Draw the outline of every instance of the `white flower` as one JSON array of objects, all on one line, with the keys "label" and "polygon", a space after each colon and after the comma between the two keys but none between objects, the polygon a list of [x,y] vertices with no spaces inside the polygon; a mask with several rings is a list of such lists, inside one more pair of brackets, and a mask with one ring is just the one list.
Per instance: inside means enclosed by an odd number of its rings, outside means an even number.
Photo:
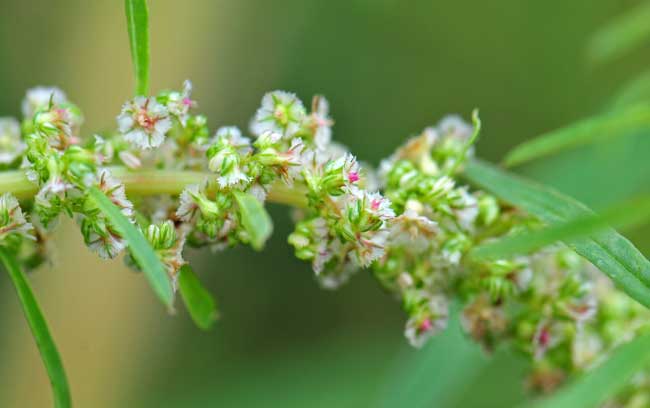
[{"label": "white flower", "polygon": [[210,170],[219,174],[218,182],[221,187],[226,187],[235,185],[241,182],[247,183],[251,180],[245,173],[241,166],[242,156],[248,154],[251,150],[249,139],[241,136],[239,129],[235,127],[222,127],[217,131],[215,144],[208,149],[207,153],[209,160],[208,166]]},{"label": "white flower", "polygon": [[387,240],[389,234],[387,230],[384,229],[373,232],[360,235],[355,244],[356,244],[354,251],[350,254],[352,258],[359,266],[364,268],[369,266],[373,261],[377,260],[383,256],[385,252],[385,247]]},{"label": "white flower", "polygon": [[250,145],[250,139],[242,136],[240,129],[234,126],[225,126],[218,129],[215,135],[214,140],[216,142],[226,143],[231,146],[237,150],[242,154],[246,154],[251,150]]},{"label": "white flower", "polygon": [[448,303],[444,296],[438,295],[427,295],[428,299],[424,310],[409,319],[406,324],[405,335],[411,345],[417,348],[422,347],[428,339],[446,328],[448,317]]},{"label": "white flower", "polygon": [[266,188],[262,185],[258,183],[255,183],[250,186],[247,192],[254,196],[256,199],[262,203],[266,200],[267,192]]},{"label": "white flower", "polygon": [[300,177],[302,169],[302,153],[305,146],[301,138],[294,138],[291,142],[289,149],[278,154],[278,171],[284,182],[289,186],[293,186],[293,181]]},{"label": "white flower", "polygon": [[421,251],[428,247],[433,241],[434,237],[440,233],[437,223],[426,217],[420,215],[411,209],[407,209],[404,213],[392,220],[390,224],[390,239],[391,245],[406,245],[415,251]]},{"label": "white flower", "polygon": [[169,117],[169,112],[167,108],[159,103],[153,98],[148,98],[141,96],[137,96],[131,101],[124,104],[121,113],[117,118],[118,128],[121,134],[123,134],[125,139],[137,147],[143,149],[148,149],[160,146],[164,140],[167,133],[172,128],[172,123]]},{"label": "white flower", "polygon": [[118,152],[118,156],[124,165],[131,169],[139,169],[142,165],[142,161],[134,153],[130,151],[125,150]]},{"label": "white flower", "polygon": [[255,141],[255,145],[258,149],[262,150],[275,145],[282,139],[282,134],[277,132],[269,131],[265,131],[259,135]]},{"label": "white flower", "polygon": [[338,288],[348,281],[353,274],[357,271],[357,267],[352,262],[345,260],[330,268],[325,268],[321,273],[316,276],[318,281],[322,288],[332,290]]},{"label": "white flower", "polygon": [[183,84],[183,92],[173,92],[169,93],[166,107],[172,115],[176,116],[183,126],[186,126],[187,120],[189,116],[189,110],[196,106],[196,102],[191,99],[192,85],[191,81],[185,80]]},{"label": "white flower", "polygon": [[16,198],[11,193],[5,193],[0,196],[0,243],[9,235],[16,234],[31,239],[35,239],[33,233],[32,234],[33,227],[31,223],[27,222]]},{"label": "white flower", "polygon": [[328,163],[325,167],[325,172],[341,171],[341,175],[345,184],[348,185],[352,185],[358,182],[361,177],[361,172],[360,167],[355,157],[349,153],[344,154],[346,155],[341,156],[332,162]]},{"label": "white flower", "polygon": [[471,136],[473,132],[473,126],[464,121],[460,116],[456,115],[447,115],[439,122],[437,127],[439,132],[442,136],[449,136],[460,139],[460,141],[464,142],[468,140]]},{"label": "white flower", "polygon": [[471,231],[479,214],[479,210],[478,201],[475,196],[469,193],[466,187],[455,190],[459,195],[454,205],[459,207],[456,211],[457,220],[463,229]]},{"label": "white flower", "polygon": [[100,169],[98,177],[98,189],[102,191],[111,201],[114,204],[121,210],[122,214],[128,218],[133,217],[133,205],[126,196],[124,184],[112,176],[109,170],[105,169]]},{"label": "white flower", "polygon": [[28,90],[22,104],[22,111],[24,119],[31,119],[38,110],[48,107],[50,100],[56,105],[67,103],[67,98],[64,92],[58,88],[54,87],[47,87],[39,86]]},{"label": "white flower", "polygon": [[591,333],[587,333],[583,330],[577,330],[575,337],[572,343],[571,351],[572,361],[575,366],[581,368],[588,368],[597,361],[599,357],[602,357],[603,347],[603,343],[600,337]]},{"label": "white flower", "polygon": [[201,194],[199,185],[190,185],[185,188],[182,192],[180,196],[180,203],[178,208],[176,212],[176,216],[183,222],[192,222],[195,218],[197,214],[200,209],[197,203],[196,198]]},{"label": "white flower", "polygon": [[46,207],[51,207],[52,205],[51,201],[56,197],[60,199],[64,199],[66,193],[75,188],[72,184],[67,182],[59,175],[52,175],[40,189],[35,198],[36,204]]},{"label": "white flower", "polygon": [[224,188],[229,186],[233,186],[240,183],[249,183],[250,179],[239,167],[235,167],[225,175],[219,176],[217,180],[220,187]]},{"label": "white flower", "polygon": [[227,148],[223,148],[210,158],[209,165],[209,170],[216,172],[219,176],[217,180],[221,188],[235,185],[241,182],[248,183],[250,179],[241,168],[238,154]]},{"label": "white flower", "polygon": [[110,229],[106,235],[100,235],[95,232],[90,232],[88,237],[87,244],[90,250],[98,254],[99,257],[103,259],[113,259],[126,248],[126,242],[120,235]]},{"label": "white flower", "polygon": [[455,181],[451,178],[447,176],[442,176],[435,181],[430,192],[427,193],[427,196],[432,199],[439,198],[446,198],[455,187]]},{"label": "white flower", "polygon": [[315,95],[312,101],[312,111],[307,121],[307,127],[312,131],[315,145],[319,149],[325,149],[330,142],[332,135],[331,126],[333,125],[333,121],[329,117],[329,104],[325,97],[319,95]]},{"label": "white flower", "polygon": [[269,131],[282,134],[285,138],[290,139],[300,128],[306,114],[305,109],[302,103],[295,94],[282,91],[275,91],[266,94],[263,98],[261,107],[258,110],[251,124],[251,132],[257,135],[261,135],[265,132]]},{"label": "white flower", "polygon": [[557,332],[560,331],[558,327],[547,319],[544,319],[538,323],[537,327],[532,340],[532,346],[534,358],[535,360],[539,360],[543,358],[547,350],[556,346],[561,339],[561,335]]},{"label": "white flower", "polygon": [[389,199],[383,196],[377,192],[371,193],[365,192],[365,198],[364,196],[367,211],[374,216],[383,221],[385,221],[394,217],[395,217],[395,212],[391,207],[391,203]]},{"label": "white flower", "polygon": [[25,144],[21,141],[20,125],[16,119],[9,117],[0,118],[0,164],[11,164],[20,156],[25,149]]}]

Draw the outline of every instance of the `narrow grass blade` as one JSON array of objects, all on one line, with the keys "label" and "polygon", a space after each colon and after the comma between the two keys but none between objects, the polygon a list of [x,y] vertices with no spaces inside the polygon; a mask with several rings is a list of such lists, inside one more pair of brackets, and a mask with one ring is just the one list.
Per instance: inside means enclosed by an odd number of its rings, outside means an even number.
[{"label": "narrow grass blade", "polygon": [[149,82],[150,56],[148,17],[148,9],[146,0],[125,0],[125,8],[130,46],[132,59],[136,81],[135,95],[147,95]]},{"label": "narrow grass blade", "polygon": [[513,166],[569,149],[626,135],[633,131],[643,130],[650,131],[650,104],[639,104],[622,109],[614,111],[598,116],[586,119],[564,128],[547,133],[519,145],[509,152],[504,160],[505,166]]},{"label": "narrow grass blade", "polygon": [[650,103],[650,71],[646,71],[646,72],[624,84],[614,97],[610,106],[614,109],[619,109],[639,103],[645,102],[646,103]]},{"label": "narrow grass blade", "polygon": [[[571,219],[592,216],[593,212],[579,202],[554,190],[508,173],[492,165],[474,159],[466,165],[465,176],[473,183],[491,192],[501,199],[519,207],[549,225],[565,223]],[[650,308],[650,263],[632,243],[612,229],[608,228],[599,233],[576,239],[565,240],[567,244],[579,254],[588,260],[604,273],[621,289],[634,299],[645,306]]]},{"label": "narrow grass blade", "polygon": [[645,1],[621,15],[616,17],[608,24],[603,27],[594,34],[587,49],[589,58],[594,62],[599,63],[608,62],[620,57],[641,46],[650,43],[650,12],[650,3]]},{"label": "narrow grass blade", "polygon": [[51,383],[55,408],[67,408],[71,407],[71,399],[69,387],[67,379],[60,356],[53,339],[49,331],[47,324],[24,274],[18,263],[12,254],[4,248],[0,247],[0,258],[14,285],[20,301],[27,321],[29,325],[40,353]]},{"label": "narrow grass blade", "polygon": [[595,234],[604,230],[611,226],[619,228],[634,226],[650,221],[650,197],[644,197],[611,208],[598,215],[594,214],[578,217],[563,223],[546,227],[541,229],[505,237],[496,241],[485,243],[473,249],[470,255],[476,258],[505,258],[520,254],[528,253],[559,241],[571,240]]},{"label": "narrow grass blade", "polygon": [[155,252],[142,234],[120,211],[102,192],[95,187],[91,187],[88,191],[91,196],[101,210],[113,224],[117,230],[121,233],[129,245],[130,250],[133,257],[141,268],[154,291],[164,304],[171,308],[173,301],[173,292],[171,284],[164,267],[158,258]]},{"label": "narrow grass blade", "polygon": [[212,296],[201,283],[198,278],[189,265],[184,265],[180,270],[178,280],[179,291],[189,313],[192,319],[199,328],[206,330],[210,328],[218,317],[216,302]]},{"label": "narrow grass blade", "polygon": [[600,406],[603,402],[625,386],[631,377],[650,363],[650,333],[646,333],[627,343],[617,348],[608,359],[601,364],[547,398],[532,402],[523,406],[529,408],[583,408]]},{"label": "narrow grass blade", "polygon": [[234,195],[240,209],[241,221],[243,226],[250,236],[250,242],[252,247],[257,250],[261,250],[269,236],[271,235],[273,228],[272,222],[270,217],[263,205],[251,194],[239,192],[235,192]]}]

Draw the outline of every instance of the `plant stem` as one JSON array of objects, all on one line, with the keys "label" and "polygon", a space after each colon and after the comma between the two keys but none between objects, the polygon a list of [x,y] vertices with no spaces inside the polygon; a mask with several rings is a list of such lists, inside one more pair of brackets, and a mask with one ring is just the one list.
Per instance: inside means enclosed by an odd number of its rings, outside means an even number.
[{"label": "plant stem", "polygon": [[13,283],[21,304],[27,321],[33,334],[51,383],[55,408],[71,408],[70,390],[59,352],[58,352],[45,320],[27,280],[15,257],[6,249],[0,246],[0,259]]},{"label": "plant stem", "polygon": [[[161,194],[179,195],[186,186],[193,184],[201,184],[206,178],[214,176],[210,173],[191,171],[163,170],[144,170],[132,171],[124,167],[110,167],[111,174],[124,183],[127,194],[141,196]],[[28,199],[34,196],[38,191],[37,186],[28,180],[22,170],[0,172],[0,194],[10,192],[19,199]],[[304,208],[307,204],[306,192],[299,188],[290,188],[281,182],[276,182],[271,186],[267,199],[272,202]]]}]

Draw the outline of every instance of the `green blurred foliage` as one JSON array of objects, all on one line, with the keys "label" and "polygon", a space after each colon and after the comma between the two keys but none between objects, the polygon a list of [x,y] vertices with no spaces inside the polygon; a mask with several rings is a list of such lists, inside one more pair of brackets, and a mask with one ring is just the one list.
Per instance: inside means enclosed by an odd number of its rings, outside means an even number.
[{"label": "green blurred foliage", "polygon": [[[521,141],[606,109],[619,86],[642,71],[647,59],[639,51],[609,66],[589,67],[584,50],[591,33],[615,15],[638,3],[634,1],[550,1],[300,0],[262,1],[242,0],[150,1],[152,52],[151,90],[177,86],[186,78],[193,78],[200,109],[208,115],[211,128],[232,123],[245,128],[264,92],[274,89],[295,90],[306,102],[315,93],[325,94],[331,102],[335,138],[349,146],[360,158],[375,165],[406,138],[451,112],[468,116],[474,107],[480,107],[484,130],[477,149],[481,157],[495,161]],[[217,254],[192,252],[188,255],[205,285],[217,296],[222,318],[208,334],[198,331],[184,311],[171,318],[157,303],[141,277],[134,277],[117,262],[102,270],[82,246],[75,228],[66,228],[58,253],[69,269],[45,268],[33,275],[35,291],[45,296],[41,302],[65,360],[77,406],[234,407],[261,406],[373,406],[382,392],[386,373],[394,367],[396,357],[404,353],[403,317],[397,304],[363,271],[338,293],[318,289],[308,265],[295,260],[286,239],[292,225],[286,208],[271,207],[275,234],[261,254],[244,247]],[[86,111],[88,133],[113,126],[121,103],[131,95],[133,82],[122,2],[4,0],[0,18],[0,114],[18,115],[24,89],[39,84],[57,84]],[[647,135],[631,135],[608,145],[587,147],[527,166],[524,172],[598,208],[649,189],[650,167],[643,159],[650,147]],[[1,377],[7,379],[0,387],[0,406],[40,406],[50,395],[46,377],[17,369],[36,353],[4,280],[0,281],[5,299],[0,324],[8,335],[0,339]],[[506,407],[522,399],[522,362],[514,356],[498,353],[486,368],[467,372],[468,385],[460,388],[462,395],[431,406]],[[417,387],[436,389],[436,378],[444,378],[453,363],[441,361],[448,347],[436,341],[425,352],[440,353],[431,378]],[[126,290],[120,278],[135,286]],[[650,243],[637,240],[643,250]],[[638,230],[633,237],[648,235]]]}]

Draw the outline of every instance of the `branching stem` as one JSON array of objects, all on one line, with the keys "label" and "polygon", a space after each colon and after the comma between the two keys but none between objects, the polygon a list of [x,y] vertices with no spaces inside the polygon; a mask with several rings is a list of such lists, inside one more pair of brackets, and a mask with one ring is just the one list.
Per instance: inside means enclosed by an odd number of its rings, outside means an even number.
[{"label": "branching stem", "polygon": [[[202,183],[207,178],[213,176],[209,173],[193,171],[161,170],[154,169],[133,171],[123,167],[110,167],[111,173],[125,184],[127,194],[141,196],[164,194],[179,195],[187,185]],[[0,194],[10,192],[19,199],[28,199],[34,196],[38,191],[37,186],[28,180],[22,170],[0,172]],[[290,188],[279,181],[272,185],[268,195],[268,201],[301,208],[306,207],[307,203],[306,193],[300,187]]]}]

